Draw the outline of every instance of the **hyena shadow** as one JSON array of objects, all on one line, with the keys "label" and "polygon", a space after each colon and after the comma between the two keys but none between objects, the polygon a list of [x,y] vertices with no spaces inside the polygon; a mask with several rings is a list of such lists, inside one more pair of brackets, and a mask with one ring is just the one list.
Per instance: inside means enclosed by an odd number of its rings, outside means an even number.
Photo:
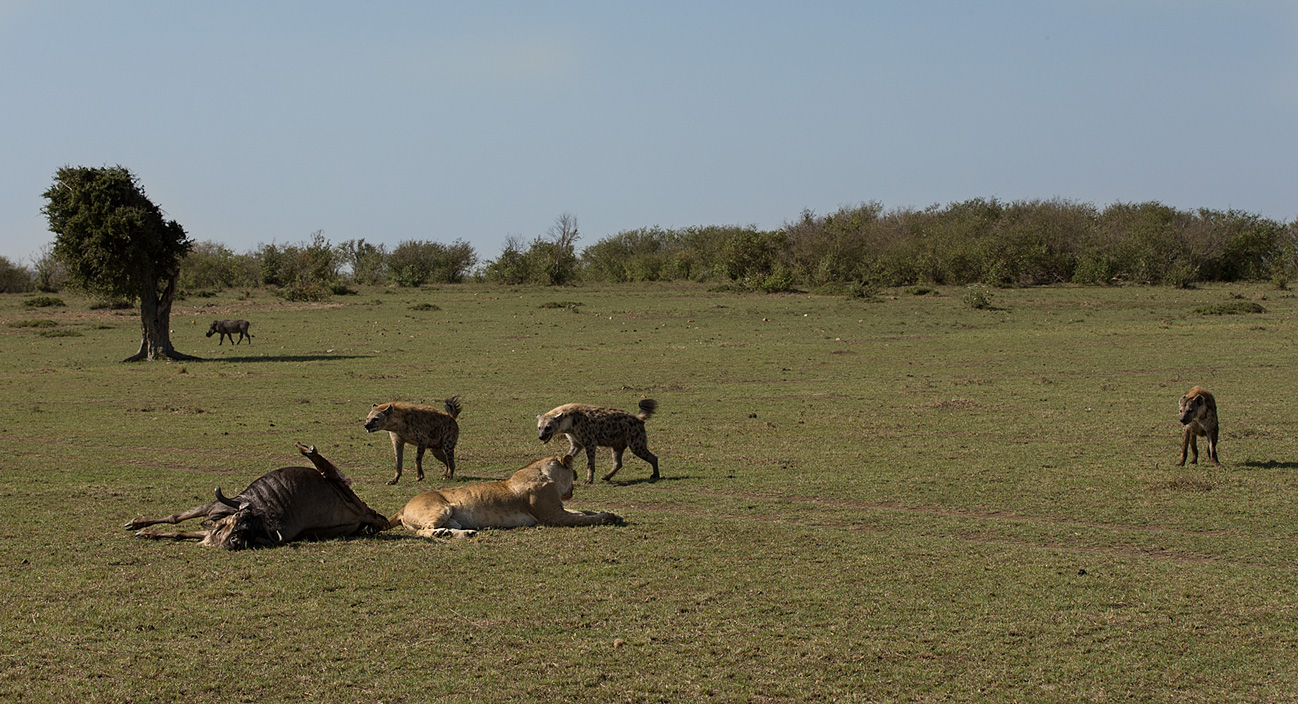
[{"label": "hyena shadow", "polygon": [[1298,461],[1284,461],[1270,460],[1262,461],[1249,460],[1239,463],[1246,467],[1264,469],[1298,469]]},{"label": "hyena shadow", "polygon": [[651,485],[655,484],[672,482],[691,479],[691,475],[678,475],[674,474],[671,476],[661,476],[657,478],[646,477],[624,480],[603,480],[597,483],[613,486],[631,486],[645,484]]}]

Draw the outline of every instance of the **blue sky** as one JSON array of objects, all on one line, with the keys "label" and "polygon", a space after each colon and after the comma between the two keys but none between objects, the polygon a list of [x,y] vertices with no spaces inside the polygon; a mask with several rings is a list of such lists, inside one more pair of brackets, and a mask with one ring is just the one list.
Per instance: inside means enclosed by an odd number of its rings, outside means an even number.
[{"label": "blue sky", "polygon": [[61,165],[124,165],[138,175],[147,193],[196,240],[212,240],[244,253],[263,243],[302,242],[319,229],[330,241],[468,240],[484,260],[497,256],[507,236],[540,236],[562,212],[577,216],[582,246],[634,227],[736,224],[776,228],[808,209],[820,213],[871,200],[890,208],[922,207],[979,197],[1018,200],[1059,198],[1096,204],[1156,200],[1180,208],[1233,208],[1288,222],[1298,212],[1298,2],[1179,0],[783,2],[521,2],[139,1],[0,0],[0,255],[27,264],[49,241],[40,197]]}]

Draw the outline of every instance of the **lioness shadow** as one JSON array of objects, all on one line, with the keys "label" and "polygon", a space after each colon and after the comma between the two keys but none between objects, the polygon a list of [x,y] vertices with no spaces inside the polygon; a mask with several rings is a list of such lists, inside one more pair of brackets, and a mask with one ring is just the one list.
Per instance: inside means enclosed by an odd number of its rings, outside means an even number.
[{"label": "lioness shadow", "polygon": [[375,355],[347,355],[325,354],[309,354],[307,355],[283,355],[249,356],[214,358],[204,358],[198,357],[187,361],[202,362],[232,362],[236,363],[253,362],[302,362],[361,359],[370,358]]},{"label": "lioness shadow", "polygon": [[[398,526],[379,533],[361,538],[347,538],[348,541],[370,540],[375,541],[416,541],[423,543],[438,541],[447,543],[459,540],[476,540],[498,532],[535,530],[539,529],[556,530],[582,530],[582,527],[572,526],[565,527],[534,525],[535,526],[493,527],[477,529],[477,535],[467,538],[427,538],[418,535],[414,532]],[[630,526],[632,524],[624,518],[619,522],[607,524],[607,527],[618,528]]]},{"label": "lioness shadow", "polygon": [[1278,468],[1285,469],[1298,469],[1298,462],[1292,461],[1279,461],[1273,460],[1259,461],[1250,460],[1240,463],[1244,466],[1253,468],[1272,469]]},{"label": "lioness shadow", "polygon": [[[651,484],[689,479],[688,475],[679,476],[661,477],[655,480],[647,477],[636,479],[606,481],[599,479],[592,485],[586,485],[581,478],[574,485],[574,490],[579,490],[583,487],[592,486],[630,486],[642,484]],[[500,481],[509,477],[464,475],[458,474],[449,480],[439,476],[435,479],[435,483],[442,482],[441,486],[449,486],[455,484]],[[422,484],[427,484],[432,477],[428,477],[422,482],[416,482],[415,485]],[[420,490],[423,491],[438,488],[438,486],[429,486]]]}]

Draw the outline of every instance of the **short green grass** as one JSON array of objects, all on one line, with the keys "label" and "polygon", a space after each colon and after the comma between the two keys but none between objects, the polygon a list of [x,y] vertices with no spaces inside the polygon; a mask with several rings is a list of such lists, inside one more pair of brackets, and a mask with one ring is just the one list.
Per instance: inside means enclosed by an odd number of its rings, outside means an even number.
[{"label": "short green grass", "polygon": [[[203,362],[119,364],[140,342],[133,311],[90,310],[87,298],[39,314],[82,335],[47,339],[10,324],[38,318],[20,296],[0,296],[0,507],[0,700],[17,702],[952,701],[1288,701],[1298,695],[1297,589],[1298,416],[1293,413],[1295,298],[1272,289],[1046,288],[996,290],[994,308],[970,308],[960,288],[879,291],[874,296],[753,295],[678,283],[551,289],[458,284],[431,290],[367,289],[323,303],[291,303],[248,290],[179,301],[172,318],[174,344]],[[644,396],[661,404],[647,427],[664,479],[650,484],[646,464],[629,455],[615,482],[577,487],[572,508],[618,511],[626,526],[488,531],[469,541],[425,541],[404,533],[240,553],[134,539],[120,525],[133,516],[160,516],[206,501],[219,484],[230,494],[270,469],[300,462],[292,442],[314,443],[352,478],[359,496],[389,514],[420,490],[444,484],[431,456],[426,481],[387,486],[394,462],[386,435],[367,435],[360,426],[371,404],[397,399],[435,404],[455,393],[464,398],[456,482],[499,478],[566,443],[536,441],[534,415],[572,400],[631,408]],[[1195,383],[1213,390],[1221,407],[1223,466],[1180,466],[1176,399]],[[213,318],[251,319],[254,343],[224,346],[202,335]],[[1195,310],[1235,299],[1266,299],[1265,314],[1205,317]],[[559,296],[581,300],[580,314],[545,304]]]}]

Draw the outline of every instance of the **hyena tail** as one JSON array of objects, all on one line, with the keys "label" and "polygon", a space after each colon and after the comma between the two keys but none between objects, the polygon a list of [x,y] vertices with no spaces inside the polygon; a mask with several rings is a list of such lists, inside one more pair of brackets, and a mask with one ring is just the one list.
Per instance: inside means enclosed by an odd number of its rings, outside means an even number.
[{"label": "hyena tail", "polygon": [[457,418],[462,409],[462,404],[458,395],[445,399],[445,411],[453,418]]},{"label": "hyena tail", "polygon": [[636,416],[643,421],[648,420],[655,412],[657,408],[657,402],[652,399],[644,399],[639,402],[639,407],[640,413]]}]

